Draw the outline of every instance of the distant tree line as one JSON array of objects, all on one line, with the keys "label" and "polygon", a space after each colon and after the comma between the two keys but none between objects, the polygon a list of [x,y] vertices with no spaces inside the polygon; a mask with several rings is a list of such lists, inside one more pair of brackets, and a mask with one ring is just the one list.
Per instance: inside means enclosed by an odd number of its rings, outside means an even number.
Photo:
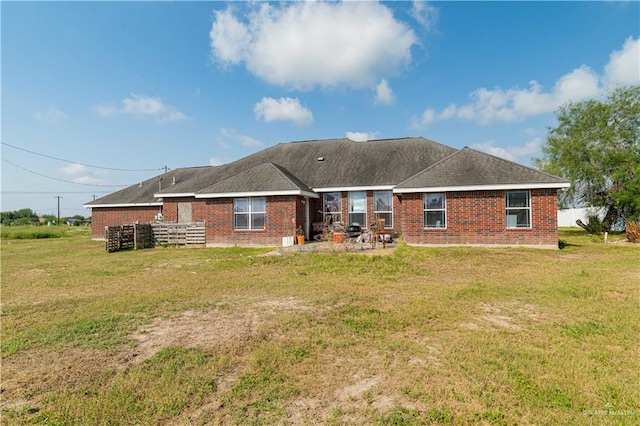
[{"label": "distant tree line", "polygon": [[[0,223],[4,226],[22,226],[26,225],[55,224],[57,223],[57,216],[50,214],[39,215],[30,208],[25,208],[13,211],[0,212]],[[76,215],[68,217],[60,217],[60,224],[67,223],[78,227],[88,219],[81,215]]]}]

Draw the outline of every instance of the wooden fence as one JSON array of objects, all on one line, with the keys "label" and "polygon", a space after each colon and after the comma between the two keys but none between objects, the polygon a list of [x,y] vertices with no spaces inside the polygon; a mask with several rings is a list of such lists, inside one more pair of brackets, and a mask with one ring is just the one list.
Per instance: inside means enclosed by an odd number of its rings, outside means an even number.
[{"label": "wooden fence", "polygon": [[163,222],[161,223],[155,223],[151,225],[156,243],[167,244],[193,246],[203,246],[206,244],[205,235],[205,226],[204,222],[178,223],[171,223]]},{"label": "wooden fence", "polygon": [[151,225],[134,224],[134,225],[111,226],[105,227],[105,247],[107,252],[114,252],[129,249],[153,248],[155,244]]},{"label": "wooden fence", "polygon": [[107,252],[114,252],[129,249],[134,249],[153,248],[157,244],[167,244],[193,246],[205,246],[206,242],[205,237],[205,228],[204,223],[163,223],[152,224],[140,224],[105,227],[105,247]]}]

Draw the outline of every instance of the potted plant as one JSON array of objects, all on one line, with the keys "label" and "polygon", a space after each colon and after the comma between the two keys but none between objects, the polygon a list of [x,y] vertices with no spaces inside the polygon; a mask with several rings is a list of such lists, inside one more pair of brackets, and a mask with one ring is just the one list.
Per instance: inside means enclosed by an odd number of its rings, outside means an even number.
[{"label": "potted plant", "polygon": [[297,241],[298,245],[303,245],[305,240],[304,232],[303,231],[301,226],[299,226],[296,231],[296,233]]}]

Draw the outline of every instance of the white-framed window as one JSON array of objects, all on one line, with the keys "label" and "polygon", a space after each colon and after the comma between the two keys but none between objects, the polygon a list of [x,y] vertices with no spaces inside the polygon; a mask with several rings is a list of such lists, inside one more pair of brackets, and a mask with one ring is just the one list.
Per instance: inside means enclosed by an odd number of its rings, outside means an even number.
[{"label": "white-framed window", "polygon": [[341,214],[342,210],[342,197],[340,192],[334,192],[330,193],[323,193],[323,218],[325,221],[330,214],[333,222],[342,222]]},{"label": "white-framed window", "polygon": [[360,227],[367,228],[367,219],[366,215],[367,207],[367,201],[366,192],[362,191],[356,192],[349,192],[349,207],[348,211],[349,219],[349,225],[362,226]]},{"label": "white-framed window", "polygon": [[393,198],[392,191],[374,191],[374,216],[377,218],[385,218],[385,228],[393,228]]},{"label": "white-framed window", "polygon": [[426,193],[423,198],[423,209],[424,215],[423,219],[425,228],[446,228],[446,197],[445,193]]},{"label": "white-framed window", "polygon": [[531,212],[530,191],[525,190],[523,191],[507,191],[505,195],[506,215],[506,224],[507,228],[531,228]]},{"label": "white-framed window", "polygon": [[234,198],[234,230],[263,230],[265,226],[266,214],[266,197],[249,197],[245,198]]}]

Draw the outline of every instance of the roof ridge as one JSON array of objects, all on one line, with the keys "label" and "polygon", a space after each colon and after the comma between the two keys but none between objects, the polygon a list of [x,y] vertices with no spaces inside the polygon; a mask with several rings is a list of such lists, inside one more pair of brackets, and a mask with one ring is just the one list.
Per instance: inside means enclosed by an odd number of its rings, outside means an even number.
[{"label": "roof ridge", "polygon": [[267,169],[276,173],[289,184],[302,190],[310,190],[308,186],[284,167],[270,161],[265,161],[250,168],[241,170],[241,171],[202,189],[196,192],[198,194],[208,193],[209,188],[223,186],[230,181],[237,179],[243,175],[248,174],[258,169]]},{"label": "roof ridge", "polygon": [[399,183],[398,182],[397,186],[401,186],[405,182],[410,180],[418,176],[427,172],[431,169],[440,164],[446,161],[452,157],[458,154],[467,147],[466,146],[461,149],[457,150],[449,155],[439,160],[435,163],[418,172]]},{"label": "roof ridge", "polygon": [[248,169],[244,169],[239,172],[219,181],[214,183],[206,188],[200,189],[202,190],[197,191],[197,193],[201,193],[206,189],[209,187],[223,184],[225,182],[235,178],[240,175],[247,173],[257,168],[262,167],[267,164],[269,164],[273,165],[273,163],[269,162],[264,162],[266,163],[261,163],[255,166]]},{"label": "roof ridge", "polygon": [[278,164],[271,162],[267,163],[270,164],[286,179],[292,184],[299,188],[302,184],[306,189],[310,189],[306,183],[305,183],[291,172],[285,167]]},{"label": "roof ridge", "polygon": [[505,159],[501,157],[482,151],[466,146],[462,149],[467,149],[493,158],[500,161],[507,162],[511,163],[526,169],[539,173],[546,175],[550,177],[568,182],[568,180],[563,177],[558,176],[539,170],[529,166],[524,165],[515,161]]}]

